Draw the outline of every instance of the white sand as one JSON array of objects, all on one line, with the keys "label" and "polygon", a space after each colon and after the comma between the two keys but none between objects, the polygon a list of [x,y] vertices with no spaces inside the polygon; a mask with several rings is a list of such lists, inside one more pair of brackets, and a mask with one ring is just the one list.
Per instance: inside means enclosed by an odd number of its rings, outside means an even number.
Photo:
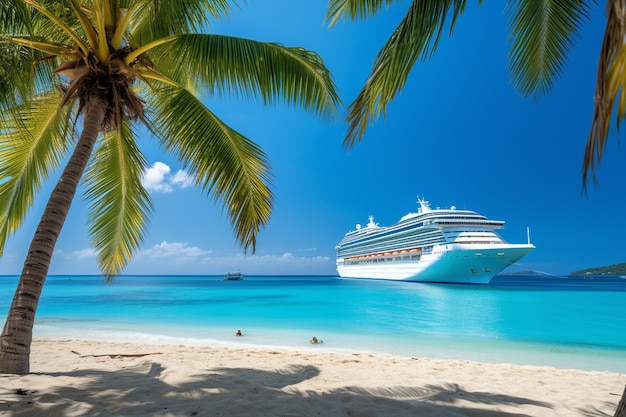
[{"label": "white sand", "polygon": [[325,352],[314,346],[304,351],[292,351],[171,345],[148,345],[69,340],[35,339],[31,356],[31,374],[26,376],[0,375],[0,416],[8,416],[275,416],[287,417],[306,416],[418,416],[423,417],[568,416],[613,416],[626,384],[626,375],[622,374],[503,364],[487,364],[465,361],[449,361],[362,354],[338,354]]}]

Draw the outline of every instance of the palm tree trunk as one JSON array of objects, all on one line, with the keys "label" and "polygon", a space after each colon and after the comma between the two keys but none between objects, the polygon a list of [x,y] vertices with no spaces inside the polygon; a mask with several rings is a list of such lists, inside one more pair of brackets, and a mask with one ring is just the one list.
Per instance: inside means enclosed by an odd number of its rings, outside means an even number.
[{"label": "palm tree trunk", "polygon": [[619,403],[615,414],[614,417],[626,417],[626,387]]},{"label": "palm tree trunk", "polygon": [[80,180],[91,155],[102,125],[105,109],[101,99],[95,97],[85,112],[83,130],[75,149],[50,197],[30,245],[14,297],[4,327],[0,336],[0,373],[4,373],[24,375],[30,372],[29,360],[33,326],[38,303],[47,274],[56,242],[64,224]]}]

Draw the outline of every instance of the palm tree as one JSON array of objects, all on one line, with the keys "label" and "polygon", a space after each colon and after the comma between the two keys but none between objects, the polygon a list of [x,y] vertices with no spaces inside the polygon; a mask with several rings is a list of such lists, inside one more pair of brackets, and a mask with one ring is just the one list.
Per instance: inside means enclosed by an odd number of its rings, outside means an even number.
[{"label": "palm tree", "polygon": [[[405,16],[376,57],[369,77],[357,97],[349,106],[346,121],[349,126],[343,143],[346,148],[351,148],[362,139],[368,126],[386,111],[386,106],[403,87],[416,60],[427,60],[435,51],[445,26],[449,24],[451,36],[458,18],[464,11],[467,0],[412,0]],[[509,65],[515,88],[526,96],[541,96],[549,92],[555,79],[561,72],[567,57],[582,26],[589,18],[589,12],[595,0],[517,0],[506,2],[507,15],[511,17],[510,25],[512,45],[509,55]],[[595,171],[600,163],[606,146],[613,109],[617,109],[617,126],[626,115],[626,44],[626,0],[607,0],[607,24],[599,58],[593,117],[582,165],[582,185],[584,191],[590,174],[596,182]],[[327,19],[331,26],[343,19],[367,18],[381,11],[382,7],[401,2],[398,0],[329,0]],[[615,417],[626,417],[626,388],[616,411]],[[479,7],[483,0],[477,0]]]},{"label": "palm tree", "polygon": [[50,198],[32,240],[0,340],[0,373],[28,374],[34,316],[55,245],[81,178],[84,183],[84,195],[88,203],[89,235],[98,254],[98,265],[108,279],[120,273],[142,243],[152,209],[152,201],[140,181],[147,162],[140,150],[138,136],[144,126],[166,152],[176,156],[202,191],[225,207],[236,238],[245,250],[255,251],[257,234],[268,222],[273,200],[267,156],[256,144],[224,123],[201,102],[204,95],[232,94],[259,99],[267,105],[282,100],[331,119],[336,113],[339,100],[333,80],[319,55],[304,49],[206,33],[210,18],[229,14],[236,2],[232,0],[2,0],[0,7],[0,54],[0,255],[8,237],[20,226],[43,183],[67,159],[67,163]]},{"label": "palm tree", "polygon": [[[356,99],[349,105],[347,118],[348,128],[343,145],[349,149],[362,140],[366,130],[381,114],[385,114],[387,105],[403,87],[416,60],[425,61],[434,53],[446,25],[452,35],[457,20],[464,12],[467,0],[414,0],[409,4],[407,13],[375,58],[372,71]],[[512,44],[508,59],[514,87],[526,96],[542,96],[549,92],[555,79],[560,75],[581,28],[589,20],[590,8],[597,3],[593,0],[517,0],[504,2],[507,14],[510,18],[510,36]],[[595,173],[601,161],[606,145],[613,111],[616,106],[618,124],[626,115],[626,96],[623,91],[626,84],[626,0],[607,0],[607,25],[599,59],[596,87],[594,113],[582,164],[582,183],[584,191],[590,174],[595,183]],[[363,19],[374,15],[399,0],[329,0],[327,18],[331,26],[344,19]],[[483,1],[477,0],[478,7]]]}]

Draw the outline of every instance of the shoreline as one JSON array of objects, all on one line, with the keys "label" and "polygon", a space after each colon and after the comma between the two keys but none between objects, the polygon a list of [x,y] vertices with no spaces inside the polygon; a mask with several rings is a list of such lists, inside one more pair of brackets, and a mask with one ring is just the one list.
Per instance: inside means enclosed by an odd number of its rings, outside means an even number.
[{"label": "shoreline", "polygon": [[182,325],[175,330],[161,325],[155,327],[147,325],[140,329],[135,326],[126,328],[120,323],[108,324],[104,327],[90,321],[87,327],[72,323],[70,328],[64,324],[40,323],[35,326],[33,337],[43,339],[80,339],[107,342],[132,342],[150,344],[169,344],[196,346],[213,346],[227,348],[273,349],[294,351],[310,349],[308,341],[314,334],[326,342],[315,349],[329,353],[353,353],[427,358],[437,360],[466,360],[487,363],[509,363],[518,365],[545,366],[558,368],[626,374],[626,357],[623,350],[610,350],[585,346],[548,344],[494,340],[484,343],[469,339],[455,338],[399,337],[392,338],[387,335],[348,335],[319,328],[314,330],[305,329],[241,328],[246,337],[234,338],[235,327],[189,327]]},{"label": "shoreline", "polygon": [[328,352],[313,346],[302,350],[246,346],[200,346],[177,344],[157,344],[47,338],[35,338],[32,345],[31,374],[24,376],[0,375],[0,414],[7,413],[11,416],[187,416],[320,416],[409,416],[432,417],[532,415],[538,417],[564,416],[613,415],[626,385],[626,374],[503,363],[494,364],[461,360],[430,359],[382,354]]}]

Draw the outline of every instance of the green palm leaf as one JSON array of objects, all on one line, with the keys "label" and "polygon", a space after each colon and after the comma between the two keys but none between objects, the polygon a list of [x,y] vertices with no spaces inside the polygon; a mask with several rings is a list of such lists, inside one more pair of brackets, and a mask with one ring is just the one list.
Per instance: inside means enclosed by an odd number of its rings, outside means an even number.
[{"label": "green palm leaf", "polygon": [[149,224],[148,218],[152,211],[152,202],[148,193],[141,183],[141,178],[147,163],[137,145],[129,123],[125,121],[118,131],[110,132],[103,137],[101,144],[94,152],[93,158],[85,174],[85,197],[89,204],[89,231],[92,242],[98,254],[98,263],[101,270],[109,279],[120,273],[141,245]]},{"label": "green palm leaf", "polygon": [[[0,372],[27,374],[35,311],[60,232],[82,178],[89,207],[89,230],[102,272],[109,278],[120,273],[141,245],[153,205],[140,180],[147,162],[139,150],[130,123],[145,123],[151,133],[159,137],[164,148],[178,157],[203,191],[224,205],[238,241],[254,252],[259,228],[267,224],[272,205],[268,159],[257,145],[220,121],[199,101],[198,89],[207,88],[207,94],[234,94],[260,98],[270,105],[281,99],[324,116],[335,116],[339,99],[329,73],[319,56],[306,50],[225,37],[189,34],[207,29],[211,18],[227,15],[238,0],[1,0],[0,5],[0,225],[0,256],[7,238],[21,223],[42,181],[48,177],[71,146],[71,155],[46,205],[28,251],[7,323],[0,337]],[[76,136],[71,123],[82,122],[82,132]],[[55,94],[42,94],[49,91],[61,91]]]},{"label": "green palm leaf", "polygon": [[[42,52],[14,43],[11,39],[18,39],[26,41],[42,41],[49,44],[60,45],[68,39],[67,35],[57,29],[45,16],[26,7],[24,0],[5,0],[0,6],[0,24],[4,30],[0,37],[0,92],[0,111],[0,119],[5,116],[5,113],[15,107],[25,103],[29,96],[53,89],[58,83],[58,78],[53,75],[52,71],[60,62],[56,59],[52,59]],[[45,40],[39,34],[43,32],[47,33]]]},{"label": "green palm leaf", "polygon": [[[71,6],[71,2],[67,0],[24,0],[33,7],[32,16],[33,25],[32,34],[32,40],[37,41],[47,42],[52,44],[63,45],[70,47],[78,46],[77,43],[86,44],[86,38],[77,17],[72,11]],[[38,7],[34,7],[34,2]]]},{"label": "green palm leaf", "polygon": [[388,6],[398,1],[396,0],[330,0],[329,3],[326,18],[330,26],[335,25],[339,20],[346,19],[350,19],[354,20],[359,19],[365,19],[377,13],[384,6]]},{"label": "green palm leaf", "polygon": [[8,236],[20,226],[43,183],[59,166],[74,138],[73,127],[69,122],[74,118],[71,108],[58,109],[59,94],[55,91],[38,96],[30,101],[31,107],[21,106],[12,113],[11,124],[6,118],[0,133],[0,181],[5,181],[0,184],[0,255]]},{"label": "green palm leaf", "polygon": [[231,13],[233,6],[238,7],[237,4],[243,1],[229,0],[157,0],[153,1],[137,0],[131,0],[127,2],[129,8],[136,7],[135,20],[130,34],[137,45],[143,45],[154,40],[178,34],[205,31],[210,25],[209,17],[218,18],[227,16]]},{"label": "green palm leaf", "polygon": [[613,111],[617,110],[617,126],[619,130],[620,123],[626,116],[626,96],[624,92],[626,87],[626,48],[624,41],[626,34],[626,23],[624,19],[626,11],[622,2],[610,1],[608,7],[608,16],[606,29],[600,53],[594,100],[594,112],[591,127],[586,146],[582,169],[583,185],[583,191],[585,189],[589,174],[596,183],[595,170],[600,164],[607,143]]},{"label": "green palm leaf", "polygon": [[156,69],[182,85],[193,85],[199,88],[206,87],[208,94],[227,94],[251,97],[261,97],[265,104],[274,104],[280,100],[297,105],[331,119],[336,115],[339,99],[330,72],[326,69],[320,56],[312,52],[299,48],[290,48],[277,44],[261,42],[228,36],[204,34],[191,34],[182,36],[173,41],[154,48],[152,58]]},{"label": "green palm leaf", "polygon": [[29,32],[32,29],[31,24],[31,17],[28,9],[23,0],[3,0],[0,4],[0,25],[4,30],[5,33]]},{"label": "green palm leaf", "polygon": [[155,111],[153,117],[155,131],[159,132],[160,139],[167,151],[178,157],[188,172],[207,195],[211,194],[214,200],[222,203],[228,214],[235,235],[245,249],[251,248],[253,253],[256,248],[256,237],[261,227],[267,224],[272,207],[273,195],[269,188],[270,179],[269,168],[266,156],[256,144],[226,125],[213,114],[195,97],[185,89],[168,86],[154,88],[154,93],[149,103]]},{"label": "green palm leaf", "polygon": [[31,64],[34,60],[33,53],[28,49],[9,42],[0,38],[0,53],[3,57],[0,61],[0,121],[4,120],[7,111],[23,102],[23,97],[28,97],[31,93],[33,89],[33,80],[31,68]]},{"label": "green palm leaf", "polygon": [[458,16],[464,12],[466,0],[425,0],[423,1],[413,1],[406,15],[389,39],[379,52],[374,62],[372,71],[359,95],[349,106],[346,120],[349,126],[344,142],[344,147],[351,148],[357,142],[361,141],[366,129],[376,118],[385,113],[387,105],[403,87],[413,66],[418,58],[424,60],[430,57],[436,48],[443,30],[449,19],[450,33],[452,33]]},{"label": "green palm leaf", "polygon": [[533,94],[542,95],[548,92],[552,87],[554,81],[561,72],[567,57],[574,45],[574,40],[579,34],[581,27],[589,18],[589,7],[585,2],[578,0],[545,0],[527,1],[517,0],[508,4],[508,9],[511,16],[510,30],[512,34],[512,48],[509,54],[509,65],[515,87],[526,96]]}]

